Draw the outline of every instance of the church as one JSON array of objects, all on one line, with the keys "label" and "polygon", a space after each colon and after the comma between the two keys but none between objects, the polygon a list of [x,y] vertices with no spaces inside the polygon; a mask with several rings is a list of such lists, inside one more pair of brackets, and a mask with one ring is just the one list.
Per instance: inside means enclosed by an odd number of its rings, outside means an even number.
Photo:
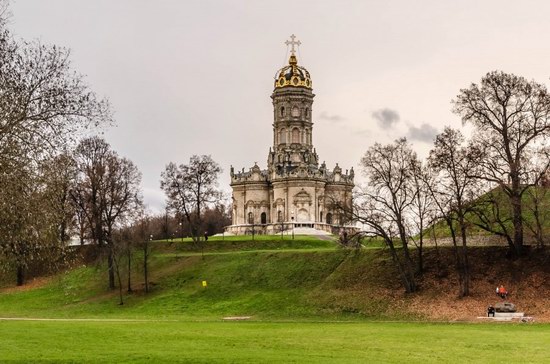
[{"label": "church", "polygon": [[247,171],[243,169],[236,172],[232,166],[230,172],[232,192],[232,225],[226,228],[227,233],[240,234],[272,234],[295,228],[312,228],[336,234],[344,229],[355,229],[342,211],[342,206],[351,206],[354,183],[354,173],[353,168],[344,172],[337,164],[332,170],[328,169],[325,163],[319,163],[319,157],[313,145],[313,103],[314,97],[310,73],[298,63],[295,46],[299,46],[300,42],[292,35],[291,40],[284,43],[291,46],[288,64],[276,73],[273,92],[271,96],[273,107],[273,145],[268,152],[267,169],[262,169],[256,164]]}]

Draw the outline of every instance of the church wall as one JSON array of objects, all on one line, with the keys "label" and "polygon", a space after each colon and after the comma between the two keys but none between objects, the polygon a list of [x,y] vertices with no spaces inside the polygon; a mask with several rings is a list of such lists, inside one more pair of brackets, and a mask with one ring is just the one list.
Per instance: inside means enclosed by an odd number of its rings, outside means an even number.
[{"label": "church wall", "polygon": [[331,183],[327,183],[325,190],[326,193],[325,198],[325,215],[331,213],[333,218],[332,223],[337,225],[341,223],[340,218],[340,211],[336,208],[332,206],[335,200],[339,203],[344,203],[349,206],[351,206],[352,200],[352,190],[353,186],[343,184]]},{"label": "church wall", "polygon": [[253,184],[233,185],[233,212],[235,216],[233,219],[233,224],[248,224],[248,213],[252,212],[255,224],[261,224],[261,214],[266,212],[266,223],[270,223],[269,205],[270,206],[269,186],[266,182],[265,184]]},{"label": "church wall", "polygon": [[284,221],[292,221],[293,216],[295,222],[319,222],[319,209],[318,202],[319,196],[324,195],[324,182],[313,180],[287,180],[285,181],[278,181],[273,183],[273,201],[285,201],[284,207],[280,204],[275,207],[272,206],[272,213],[273,221],[277,221],[277,214],[278,208],[284,208]]},{"label": "church wall", "polygon": [[287,212],[288,200],[286,184],[275,183],[273,189],[273,199],[271,207],[271,217],[273,222],[279,222],[279,211],[283,212],[282,213],[282,221],[289,221],[289,216]]}]

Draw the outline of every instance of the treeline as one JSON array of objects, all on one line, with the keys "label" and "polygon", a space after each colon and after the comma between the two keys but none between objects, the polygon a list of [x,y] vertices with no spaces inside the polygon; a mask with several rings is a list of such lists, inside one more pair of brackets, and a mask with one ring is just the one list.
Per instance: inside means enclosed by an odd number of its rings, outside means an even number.
[{"label": "treeline", "polygon": [[162,175],[162,187],[167,197],[167,213],[155,215],[147,212],[141,195],[141,173],[133,162],[121,156],[103,139],[92,135],[114,123],[109,101],[98,97],[71,65],[69,50],[37,41],[15,40],[6,25],[7,2],[0,0],[0,270],[14,276],[18,285],[23,285],[30,271],[39,274],[69,266],[74,257],[72,244],[91,245],[107,263],[109,289],[118,287],[122,304],[122,281],[127,279],[127,289],[132,292],[131,271],[133,253],[137,250],[142,252],[145,291],[148,291],[148,260],[151,240],[190,237],[199,249],[206,236],[222,232],[223,227],[231,223],[230,212],[216,183],[222,168],[209,156],[192,156],[188,164],[169,163]]},{"label": "treeline", "polygon": [[141,174],[131,161],[118,155],[102,138],[81,136],[113,122],[108,101],[97,97],[85,83],[83,77],[71,69],[68,50],[35,42],[16,41],[1,21],[0,44],[0,253],[2,257],[2,270],[15,270],[18,286],[24,283],[26,270],[33,265],[44,265],[56,268],[67,264],[69,241],[73,236],[79,236],[81,242],[88,240],[108,250],[110,287],[114,286],[113,260],[114,232],[121,224],[134,218],[142,208],[140,189]]},{"label": "treeline", "polygon": [[[99,126],[109,125],[112,120],[108,101],[97,97],[85,83],[83,77],[73,70],[70,63],[68,50],[34,41],[30,42],[14,39],[6,27],[7,4],[1,1],[0,6],[0,256],[2,260],[1,269],[17,271],[17,284],[23,284],[26,269],[33,264],[56,266],[64,264],[67,257],[66,250],[72,223],[69,210],[74,208],[70,194],[72,180],[80,179],[84,190],[84,174],[83,165],[73,159],[71,150],[81,136]],[[80,152],[85,152],[83,143]],[[114,157],[111,162],[120,162]]]},{"label": "treeline", "polygon": [[437,137],[427,160],[421,161],[404,138],[387,145],[376,144],[368,149],[361,161],[368,182],[355,196],[353,211],[345,211],[365,226],[367,234],[383,239],[391,253],[406,292],[415,292],[418,288],[417,279],[424,269],[422,255],[425,239],[436,237],[435,229],[445,226],[453,244],[455,264],[459,279],[459,296],[469,295],[471,277],[468,256],[468,238],[472,230],[485,232],[505,240],[508,244],[511,258],[516,258],[525,254],[526,231],[539,249],[545,246],[545,226],[549,222],[545,196],[547,191],[550,160],[548,141],[550,134],[550,96],[544,85],[505,72],[490,72],[479,82],[461,90],[453,102],[453,112],[461,117],[463,123],[473,126],[472,138],[467,139],[457,130],[447,127]]},{"label": "treeline", "polygon": [[128,291],[132,291],[130,269],[124,270],[123,265],[130,267],[132,254],[135,250],[142,250],[144,260],[145,290],[148,291],[147,266],[149,243],[152,239],[172,239],[190,236],[198,243],[202,236],[223,232],[223,226],[230,224],[229,212],[216,188],[217,177],[221,169],[209,156],[193,156],[188,165],[170,164],[163,175],[163,188],[167,194],[169,204],[165,214],[146,213],[141,194],[141,174],[133,162],[121,156],[102,138],[91,135],[114,122],[108,100],[99,98],[87,85],[83,77],[72,69],[68,49],[33,41],[16,40],[6,26],[7,2],[0,0],[0,268],[3,272],[14,273],[18,285],[23,285],[28,270],[54,271],[69,265],[73,257],[71,244],[92,245],[107,262],[109,289],[115,289],[117,284],[122,294],[122,274],[127,273]]}]

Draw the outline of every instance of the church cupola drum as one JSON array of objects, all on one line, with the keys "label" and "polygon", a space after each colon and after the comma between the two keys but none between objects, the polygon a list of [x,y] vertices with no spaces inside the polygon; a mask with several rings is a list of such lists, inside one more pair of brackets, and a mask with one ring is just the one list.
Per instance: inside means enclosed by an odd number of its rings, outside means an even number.
[{"label": "church cupola drum", "polygon": [[296,48],[300,43],[293,34],[285,44],[290,47],[290,57],[287,65],[276,72],[274,83],[274,90],[271,97],[273,104],[273,144],[268,154],[267,169],[263,170],[256,164],[247,171],[243,169],[237,173],[231,166],[232,208],[232,225],[226,228],[227,232],[235,234],[246,234],[257,233],[272,234],[297,227],[310,228],[336,233],[343,229],[356,230],[337,206],[351,206],[354,174],[353,168],[344,172],[337,164],[332,170],[328,170],[324,162],[320,164],[319,158],[313,145],[313,102],[312,79],[307,69],[297,63]]}]

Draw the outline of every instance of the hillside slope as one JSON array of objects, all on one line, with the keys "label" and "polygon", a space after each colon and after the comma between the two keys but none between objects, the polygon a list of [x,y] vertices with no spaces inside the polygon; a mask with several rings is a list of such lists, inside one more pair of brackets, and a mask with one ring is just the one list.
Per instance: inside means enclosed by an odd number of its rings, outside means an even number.
[{"label": "hillside slope", "polygon": [[[360,320],[365,319],[388,320],[472,320],[485,313],[486,306],[499,300],[494,294],[494,287],[502,282],[511,292],[510,300],[518,305],[518,309],[536,317],[537,321],[550,321],[550,288],[547,283],[550,278],[549,253],[535,251],[522,260],[510,261],[505,258],[506,248],[471,248],[471,260],[473,268],[471,297],[460,299],[456,297],[456,276],[453,269],[452,250],[444,248],[426,250],[426,271],[419,280],[421,291],[411,295],[405,295],[399,284],[394,266],[387,251],[377,248],[352,251],[339,249],[332,243],[322,242],[317,246],[311,241],[304,245],[295,244],[290,248],[275,250],[268,244],[247,242],[249,251],[235,250],[235,242],[225,246],[219,242],[214,250],[209,246],[203,258],[199,252],[177,249],[169,245],[158,246],[153,256],[151,267],[153,291],[147,295],[143,294],[139,256],[134,263],[134,293],[124,295],[124,306],[118,306],[117,292],[109,292],[105,289],[106,279],[105,267],[101,265],[80,266],[72,270],[47,279],[39,279],[23,288],[7,287],[0,290],[0,317],[75,317],[172,318],[194,320],[218,320],[226,316],[250,316],[257,320]],[[205,289],[201,284],[204,280],[209,284]]]}]

